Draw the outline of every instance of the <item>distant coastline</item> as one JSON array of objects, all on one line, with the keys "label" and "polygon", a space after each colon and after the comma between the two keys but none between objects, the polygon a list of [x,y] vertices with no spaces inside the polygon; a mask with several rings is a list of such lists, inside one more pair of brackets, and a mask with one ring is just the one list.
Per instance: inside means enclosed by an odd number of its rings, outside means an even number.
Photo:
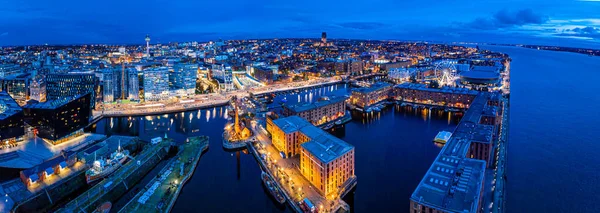
[{"label": "distant coastline", "polygon": [[552,46],[540,45],[533,45],[511,44],[490,44],[488,45],[503,46],[511,46],[528,48],[532,49],[545,50],[554,51],[565,52],[569,52],[583,54],[591,56],[600,56],[600,49],[581,48],[569,47]]}]

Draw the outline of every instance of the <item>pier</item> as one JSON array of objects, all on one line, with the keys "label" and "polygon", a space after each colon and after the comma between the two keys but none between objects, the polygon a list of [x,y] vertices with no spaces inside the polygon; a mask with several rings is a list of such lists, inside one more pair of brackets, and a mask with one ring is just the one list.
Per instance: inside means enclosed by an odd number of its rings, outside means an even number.
[{"label": "pier", "polygon": [[151,180],[146,187],[142,190],[122,208],[119,212],[125,213],[138,212],[148,213],[153,212],[169,212],[172,208],[181,190],[185,184],[191,177],[194,173],[201,156],[209,148],[209,137],[203,136],[189,138],[190,141],[180,146],[181,149],[175,158],[171,159],[167,166],[162,169],[158,176]]}]

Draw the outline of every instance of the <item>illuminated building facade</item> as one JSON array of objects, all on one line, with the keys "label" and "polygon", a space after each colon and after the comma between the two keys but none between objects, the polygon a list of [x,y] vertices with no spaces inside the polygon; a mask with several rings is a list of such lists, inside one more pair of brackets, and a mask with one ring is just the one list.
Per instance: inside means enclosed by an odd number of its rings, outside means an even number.
[{"label": "illuminated building facade", "polygon": [[366,108],[372,105],[388,99],[392,88],[391,84],[383,82],[379,82],[374,84],[369,87],[365,87],[359,88],[353,90],[350,99],[350,103],[355,105],[361,108]]},{"label": "illuminated building facade", "polygon": [[26,122],[37,130],[37,136],[38,136],[55,145],[66,141],[73,137],[77,136],[83,133],[83,128],[88,125],[91,115],[91,106],[90,101],[92,98],[92,93],[88,92],[74,97],[57,100],[51,100],[44,102],[26,104],[23,108]]},{"label": "illuminated building facade", "polygon": [[81,95],[81,94],[92,93],[90,101],[93,109],[95,107],[96,95],[96,88],[98,85],[97,79],[94,74],[61,74],[53,73],[46,76],[46,99],[49,101],[54,100],[58,100],[75,97]]},{"label": "illuminated building facade", "polygon": [[24,112],[14,99],[6,92],[0,92],[0,147],[9,144],[14,143],[20,138],[24,135]]},{"label": "illuminated building facade", "polygon": [[436,88],[427,88],[425,84],[407,83],[396,85],[393,91],[393,97],[397,100],[413,103],[429,104],[443,106],[447,106],[459,108],[468,108],[479,92],[463,88],[448,87]]},{"label": "illuminated building facade", "polygon": [[19,103],[24,104],[29,98],[29,94],[30,74],[15,74],[13,75],[3,77],[5,78],[0,78],[0,91],[5,91],[14,99]]},{"label": "illuminated building facade", "polygon": [[267,131],[271,134],[273,145],[280,151],[285,152],[289,156],[300,154],[300,170],[303,176],[323,195],[337,197],[346,186],[350,186],[349,182],[355,181],[354,168],[354,146],[353,146],[313,125],[301,117],[295,116],[291,116],[274,120],[267,127]]},{"label": "illuminated building facade", "polygon": [[32,79],[29,87],[30,93],[30,100],[34,100],[40,102],[42,102],[46,100],[46,82],[41,79]]},{"label": "illuminated building facade", "polygon": [[138,101],[140,100],[139,95],[139,83],[140,85],[138,71],[133,68],[129,68],[125,71],[127,71],[128,78],[127,76],[128,82],[127,81],[128,86],[127,95],[128,93],[128,99],[132,101]]},{"label": "illuminated building facade", "polygon": [[174,87],[181,90],[184,96],[191,96],[195,94],[197,76],[198,74],[198,64],[174,64],[174,70],[175,76]]},{"label": "illuminated building facade", "polygon": [[252,67],[252,68],[254,75],[255,78],[264,83],[272,83],[275,79],[275,75],[273,70],[267,67],[262,66],[258,66],[256,67]]},{"label": "illuminated building facade", "polygon": [[346,103],[345,102],[347,98],[342,96],[337,97],[323,97],[323,99],[318,101],[314,103],[301,103],[294,105],[289,106],[285,105],[283,107],[283,116],[298,116],[307,120],[314,125],[320,125],[329,122],[333,121],[344,116],[346,109]]},{"label": "illuminated building facade", "polygon": [[169,97],[169,71],[167,67],[159,67],[155,68],[150,68],[143,71],[144,100],[148,102],[155,101],[167,100]]},{"label": "illuminated building facade", "polygon": [[103,91],[102,95],[103,99],[103,102],[114,102],[115,100],[115,96],[117,96],[118,95],[117,90],[117,85],[118,80],[114,69],[104,69],[102,73],[103,81]]}]

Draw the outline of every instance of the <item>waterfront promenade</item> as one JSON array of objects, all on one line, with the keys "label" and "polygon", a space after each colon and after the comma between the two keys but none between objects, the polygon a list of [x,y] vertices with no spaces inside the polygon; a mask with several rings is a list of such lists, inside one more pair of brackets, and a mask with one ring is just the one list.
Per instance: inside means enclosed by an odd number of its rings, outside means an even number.
[{"label": "waterfront promenade", "polygon": [[283,191],[288,202],[296,212],[302,212],[298,203],[307,197],[319,210],[319,212],[333,212],[341,207],[347,208],[348,204],[339,198],[327,198],[322,195],[313,188],[311,183],[301,174],[298,163],[299,161],[298,156],[290,158],[282,158],[276,148],[273,146],[269,137],[257,128],[253,128],[254,133],[258,141],[248,146],[255,152],[255,156],[266,172],[274,179],[277,184]]},{"label": "waterfront promenade", "polygon": [[93,111],[94,116],[113,117],[134,116],[170,113],[220,106],[228,104],[231,97],[247,97],[251,94],[256,95],[261,95],[270,93],[286,91],[334,84],[342,82],[340,78],[330,77],[332,78],[315,79],[303,82],[298,82],[286,84],[275,84],[257,88],[253,88],[246,90],[240,90],[220,93],[200,94],[188,99],[176,101],[170,101],[140,104],[107,104],[103,106],[101,110],[97,110]]}]

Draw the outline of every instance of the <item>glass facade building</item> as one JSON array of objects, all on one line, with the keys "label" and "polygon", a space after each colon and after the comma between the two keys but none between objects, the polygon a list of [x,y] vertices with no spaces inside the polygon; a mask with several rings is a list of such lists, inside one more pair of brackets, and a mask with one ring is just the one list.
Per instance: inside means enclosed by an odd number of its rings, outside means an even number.
[{"label": "glass facade building", "polygon": [[150,68],[143,71],[144,77],[143,83],[144,89],[144,100],[148,102],[155,101],[165,100],[169,98],[169,71],[167,67],[159,67],[157,68]]},{"label": "glass facade building", "polygon": [[28,104],[23,107],[26,122],[34,128],[38,136],[56,145],[69,139],[70,137],[82,132],[82,129],[88,125],[91,115],[91,105],[92,93],[90,92],[72,98],[68,98],[57,100],[50,100],[45,102]]},{"label": "glass facade building", "polygon": [[0,146],[5,146],[10,144],[16,142],[16,140],[24,135],[24,115],[23,111],[12,97],[8,93],[4,92],[0,92]]},{"label": "glass facade building", "polygon": [[90,101],[94,109],[96,98],[96,87],[98,86],[97,79],[94,74],[58,74],[54,73],[46,75],[46,97],[48,101],[54,100],[58,100],[67,98],[71,98],[79,95],[91,92],[92,93]]}]

